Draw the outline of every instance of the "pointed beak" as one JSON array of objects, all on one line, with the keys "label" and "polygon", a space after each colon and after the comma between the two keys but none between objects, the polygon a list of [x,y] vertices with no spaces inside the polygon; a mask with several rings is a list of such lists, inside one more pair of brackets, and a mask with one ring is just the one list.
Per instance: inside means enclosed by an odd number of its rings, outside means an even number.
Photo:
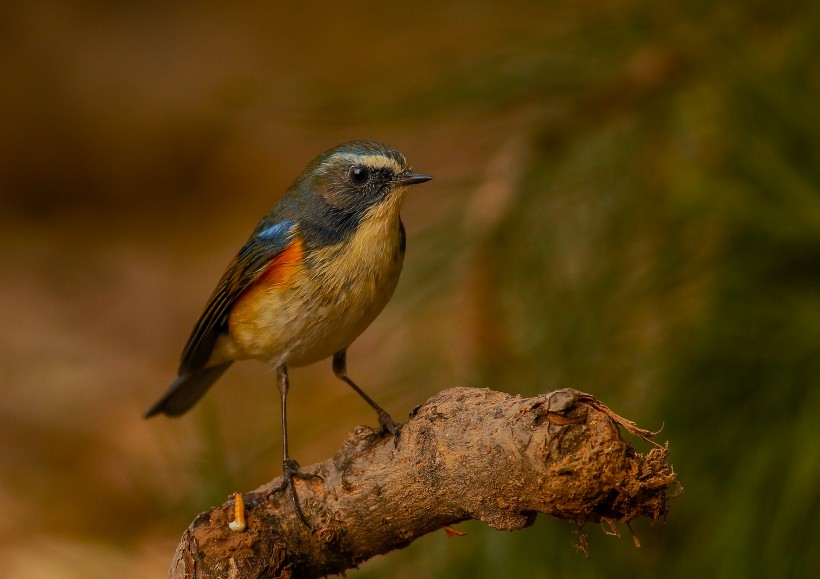
[{"label": "pointed beak", "polygon": [[418,173],[414,173],[408,170],[403,172],[396,176],[396,182],[401,185],[411,185],[423,183],[433,179],[433,177],[429,175]]}]

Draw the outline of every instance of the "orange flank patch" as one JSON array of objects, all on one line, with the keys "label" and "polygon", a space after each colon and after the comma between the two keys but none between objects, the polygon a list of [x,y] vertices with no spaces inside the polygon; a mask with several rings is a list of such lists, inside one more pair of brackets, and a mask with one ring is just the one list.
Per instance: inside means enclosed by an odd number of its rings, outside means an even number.
[{"label": "orange flank patch", "polygon": [[301,239],[297,238],[275,257],[267,266],[263,272],[253,285],[260,285],[264,287],[271,286],[280,286],[287,285],[293,275],[301,269],[303,262],[303,247]]},{"label": "orange flank patch", "polygon": [[256,280],[237,297],[232,306],[229,321],[232,333],[238,326],[254,325],[254,321],[261,309],[266,309],[265,304],[270,301],[269,293],[286,288],[294,277],[300,270],[303,264],[303,248],[302,241],[298,238],[273,258]]}]

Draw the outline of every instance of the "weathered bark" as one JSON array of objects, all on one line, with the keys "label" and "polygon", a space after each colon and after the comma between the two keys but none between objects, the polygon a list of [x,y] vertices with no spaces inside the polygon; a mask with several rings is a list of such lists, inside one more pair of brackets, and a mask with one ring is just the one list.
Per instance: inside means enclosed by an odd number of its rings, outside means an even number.
[{"label": "weathered bark", "polygon": [[645,439],[653,434],[617,416],[591,396],[572,390],[560,390],[533,398],[522,398],[484,389],[456,388],[438,394],[413,412],[395,445],[391,436],[380,436],[367,427],[359,427],[332,458],[301,470],[320,474],[323,480],[297,480],[297,491],[301,505],[313,528],[308,528],[295,516],[288,492],[281,489],[281,478],[243,495],[248,527],[242,533],[230,530],[228,524],[234,517],[233,499],[198,516],[187,529],[177,549],[168,577],[238,577],[315,577],[342,572],[375,555],[403,547],[426,533],[468,519],[478,519],[497,529],[516,530],[532,524],[538,512],[580,523],[601,521],[626,522],[644,516],[654,520],[667,514],[667,488],[677,482],[670,466],[666,464],[667,448],[656,445],[644,456],[621,438],[619,425]]}]

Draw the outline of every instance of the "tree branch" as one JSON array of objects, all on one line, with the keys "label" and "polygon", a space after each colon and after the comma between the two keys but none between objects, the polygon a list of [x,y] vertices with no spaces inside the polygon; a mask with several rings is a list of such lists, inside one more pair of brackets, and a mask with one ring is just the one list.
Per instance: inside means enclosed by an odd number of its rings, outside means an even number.
[{"label": "tree branch", "polygon": [[526,399],[484,389],[456,388],[442,392],[417,408],[403,426],[396,446],[391,436],[380,436],[368,427],[359,427],[332,458],[301,470],[320,474],[324,480],[297,480],[297,492],[303,509],[313,528],[309,529],[298,520],[280,478],[241,496],[246,507],[247,527],[243,532],[232,531],[228,525],[234,518],[234,500],[200,514],[183,534],[168,576],[172,578],[201,578],[314,577],[343,572],[370,558],[404,546],[428,532],[469,519],[478,519],[499,530],[517,530],[532,524],[538,512],[582,524],[589,522],[628,522],[639,517],[660,518],[667,513],[667,489],[677,480],[666,460],[669,448],[656,445],[644,456],[621,438],[618,425],[647,440],[653,434],[616,415],[592,396],[568,389]]}]

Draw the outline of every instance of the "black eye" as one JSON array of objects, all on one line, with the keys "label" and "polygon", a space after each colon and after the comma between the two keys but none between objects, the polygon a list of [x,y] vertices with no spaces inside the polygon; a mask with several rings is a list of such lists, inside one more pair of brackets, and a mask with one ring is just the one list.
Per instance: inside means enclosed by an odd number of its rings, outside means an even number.
[{"label": "black eye", "polygon": [[370,176],[370,172],[367,168],[359,166],[354,166],[349,169],[348,175],[349,179],[354,183],[360,185],[365,183],[369,180]]}]

